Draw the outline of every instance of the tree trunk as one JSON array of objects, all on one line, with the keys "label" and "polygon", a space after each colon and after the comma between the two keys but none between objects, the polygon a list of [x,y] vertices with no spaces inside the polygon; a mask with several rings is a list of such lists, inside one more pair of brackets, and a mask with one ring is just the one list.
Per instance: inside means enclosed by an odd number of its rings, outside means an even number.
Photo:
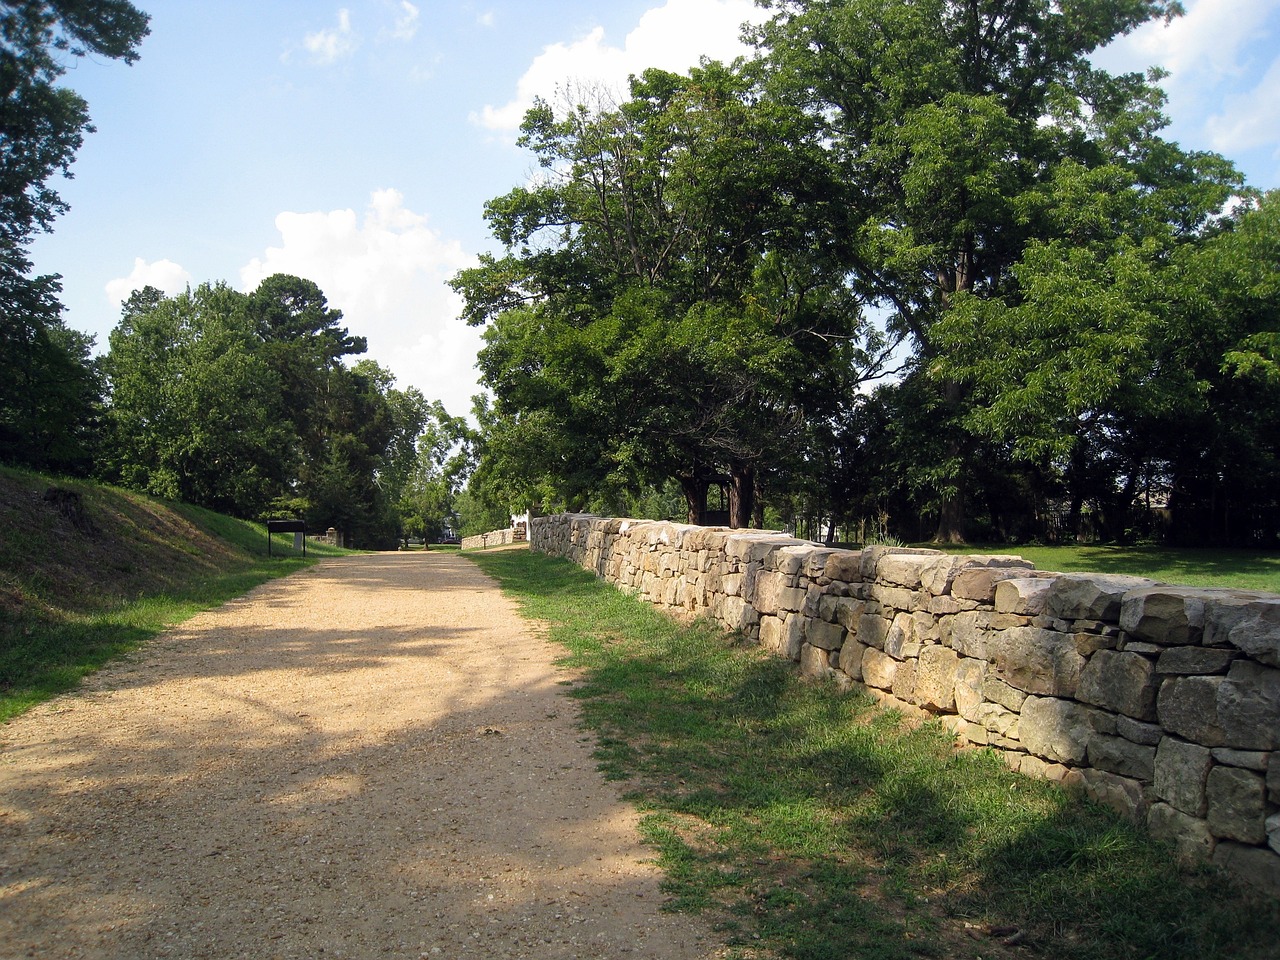
[{"label": "tree trunk", "polygon": [[750,467],[743,468],[731,467],[730,472],[729,499],[729,525],[731,529],[749,528],[754,508],[754,469]]},{"label": "tree trunk", "polygon": [[695,525],[702,525],[707,511],[707,498],[709,483],[706,478],[698,476],[682,476],[678,478],[687,506],[687,523]]}]

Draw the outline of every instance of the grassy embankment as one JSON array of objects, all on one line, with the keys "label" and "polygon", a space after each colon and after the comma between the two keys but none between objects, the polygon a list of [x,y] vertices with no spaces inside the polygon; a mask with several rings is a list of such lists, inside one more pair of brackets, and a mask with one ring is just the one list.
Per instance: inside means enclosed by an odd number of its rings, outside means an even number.
[{"label": "grassy embankment", "polygon": [[[22,712],[34,704],[74,687],[85,675],[175,623],[246,592],[264,581],[295,571],[309,562],[292,552],[292,535],[277,535],[269,559],[263,527],[182,504],[163,502],[115,489],[0,468],[0,722]],[[308,543],[308,557],[342,552],[323,544]],[[45,499],[49,490],[63,490],[71,494]]]},{"label": "grassy embankment", "polygon": [[957,752],[939,726],[912,726],[861,697],[800,681],[790,666],[703,624],[685,628],[564,561],[511,550],[467,554],[503,584],[531,618],[545,622],[578,674],[572,693],[581,700],[583,721],[598,739],[598,758],[606,774],[621,781],[644,813],[643,830],[658,852],[672,908],[707,912],[739,958],[899,960],[918,957],[975,958],[1273,958],[1280,939],[1280,904],[1253,897],[1207,868],[1177,868],[1172,854],[1130,823],[1049,784],[1016,776],[988,751]]}]

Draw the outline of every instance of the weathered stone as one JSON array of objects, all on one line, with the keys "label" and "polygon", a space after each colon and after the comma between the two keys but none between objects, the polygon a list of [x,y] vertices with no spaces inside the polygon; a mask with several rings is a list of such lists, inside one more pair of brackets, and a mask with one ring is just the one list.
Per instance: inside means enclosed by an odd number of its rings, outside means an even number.
[{"label": "weathered stone", "polygon": [[824,680],[829,678],[833,672],[829,662],[827,650],[804,643],[802,647],[799,661],[801,674],[807,678]]},{"label": "weathered stone", "polygon": [[1093,733],[1088,708],[1074,702],[1054,697],[1040,697],[1030,696],[1023,704],[1020,723],[1020,737],[1027,751],[1058,762],[1079,766],[1085,762],[1089,740]]},{"label": "weathered stone", "polygon": [[838,668],[852,679],[863,680],[862,667],[863,658],[868,647],[852,639],[847,639],[841,648],[838,663]]},{"label": "weathered stone", "polygon": [[868,686],[886,690],[891,688],[900,663],[874,647],[868,647],[864,652],[862,664],[862,680]]},{"label": "weathered stone", "polygon": [[1216,763],[1252,770],[1264,773],[1268,770],[1271,753],[1263,751],[1248,751],[1222,747],[1211,749],[1212,757]]},{"label": "weathered stone", "polygon": [[1072,637],[1077,653],[1086,658],[1101,650],[1114,650],[1118,645],[1118,638],[1103,634],[1087,632],[1074,632]]},{"label": "weathered stone", "polygon": [[797,575],[804,569],[810,557],[822,549],[811,545],[782,547],[772,555],[773,567],[780,573],[790,576]]},{"label": "weathered stone", "polygon": [[1163,645],[1194,645],[1200,642],[1203,631],[1206,596],[1213,596],[1216,592],[1183,587],[1158,586],[1134,589],[1124,595],[1119,621],[1120,628],[1133,638]]},{"label": "weathered stone", "polygon": [[1251,844],[1260,844],[1266,842],[1265,820],[1266,816],[1265,785],[1262,777],[1255,773],[1236,767],[1216,766],[1209,772],[1206,785],[1207,808],[1206,820],[1211,832],[1220,839],[1229,839]]},{"label": "weathered stone", "polygon": [[809,583],[807,588],[804,602],[801,608],[801,612],[807,617],[812,618],[820,618],[820,610],[821,602],[824,596],[824,591],[820,586],[814,583]]},{"label": "weathered stone", "polygon": [[1280,759],[1273,755],[1272,759],[1269,763],[1266,781],[1269,802],[1273,804],[1280,805]]},{"label": "weathered stone", "polygon": [[1280,812],[1269,817],[1266,821],[1266,828],[1268,840],[1268,845],[1273,851],[1280,852]]},{"label": "weathered stone", "polygon": [[1180,859],[1190,862],[1206,862],[1211,856],[1215,846],[1215,840],[1204,820],[1184,813],[1165,803],[1156,803],[1149,809],[1147,822],[1149,832],[1155,839],[1171,843],[1176,847]]},{"label": "weathered stone", "polygon": [[951,585],[951,596],[972,600],[982,604],[993,604],[997,583],[1025,576],[1025,571],[1018,568],[984,567],[968,567],[956,574]]},{"label": "weathered stone", "polygon": [[882,650],[884,646],[885,638],[889,629],[889,622],[879,615],[868,613],[861,616],[858,621],[857,636],[860,642],[867,646]]},{"label": "weathered stone", "polygon": [[974,721],[992,733],[1013,740],[1019,740],[1021,716],[996,704],[988,703],[982,703],[976,708]]},{"label": "weathered stone", "polygon": [[1153,781],[1156,748],[1152,746],[1142,746],[1123,738],[1096,733],[1088,740],[1087,759],[1090,766],[1119,775],[1149,782]]},{"label": "weathered stone", "polygon": [[779,610],[779,598],[781,591],[790,585],[788,578],[780,572],[767,572],[758,575],[755,579],[754,586],[753,604],[758,612],[762,615],[776,615]]},{"label": "weathered stone", "polygon": [[1196,817],[1204,817],[1207,805],[1206,794],[1206,782],[1212,763],[1210,750],[1203,746],[1166,736],[1161,741],[1157,749],[1153,781],[1156,795],[1185,814]]},{"label": "weathered stone", "polygon": [[736,596],[726,596],[719,606],[718,617],[728,630],[746,629],[759,623],[759,615],[754,608],[741,598]]},{"label": "weathered stone", "polygon": [[835,551],[827,557],[824,569],[824,576],[834,581],[853,582],[862,581],[861,570],[861,551]]},{"label": "weathered stone", "polygon": [[744,576],[741,574],[736,573],[734,574],[726,574],[721,579],[721,588],[726,596],[735,597],[739,597],[741,593]]},{"label": "weathered stone", "polygon": [[1226,592],[1205,604],[1204,642],[1207,645],[1229,644],[1245,652],[1259,662],[1275,667],[1280,667],[1280,598],[1272,595],[1241,592]]},{"label": "weathered stone", "polygon": [[985,676],[982,691],[984,699],[999,704],[1012,711],[1020,711],[1028,695],[1023,691],[1011,686],[988,671]]},{"label": "weathered stone", "polygon": [[1141,783],[1133,779],[1097,769],[1086,768],[1081,771],[1086,795],[1095,801],[1109,807],[1122,815],[1139,822],[1146,820],[1150,804]]},{"label": "weathered stone", "polygon": [[885,637],[883,651],[898,660],[912,659],[920,653],[921,641],[916,634],[916,621],[912,615],[903,612],[896,615]]},{"label": "weathered stone", "polygon": [[768,616],[761,619],[760,630],[760,643],[767,650],[791,660],[798,659],[803,638],[803,621],[798,615],[792,614],[780,617]]},{"label": "weathered stone", "polygon": [[1271,750],[1280,747],[1280,670],[1243,660],[1238,660],[1232,664],[1226,680],[1219,686],[1217,693],[1217,715],[1224,738],[1219,745],[1248,750]]},{"label": "weathered stone", "polygon": [[956,705],[955,692],[959,657],[954,651],[936,644],[929,644],[921,650],[917,665],[915,693],[917,702],[926,708],[946,712],[954,710]]},{"label": "weathered stone", "polygon": [[808,644],[824,650],[839,650],[844,641],[846,633],[845,628],[835,623],[829,623],[823,620],[815,619],[806,619],[805,624],[805,638]]},{"label": "weathered stone", "polygon": [[1280,856],[1268,849],[1248,846],[1230,842],[1220,842],[1214,849],[1213,862],[1216,866],[1273,896],[1280,896]]},{"label": "weathered stone", "polygon": [[908,660],[900,663],[894,677],[891,690],[895,696],[907,702],[916,703],[916,698],[915,692],[916,688],[917,662],[913,660]]},{"label": "weathered stone", "polygon": [[976,601],[959,599],[948,596],[937,596],[929,598],[928,611],[935,616],[944,616],[977,609],[978,605]]},{"label": "weathered stone", "polygon": [[1163,736],[1163,731],[1158,724],[1141,722],[1119,714],[1116,718],[1116,733],[1129,741],[1146,746],[1158,746]]},{"label": "weathered stone", "polygon": [[800,587],[780,587],[777,592],[776,608],[780,612],[799,612],[804,605],[807,594],[807,589]]},{"label": "weathered stone", "polygon": [[981,614],[976,611],[959,613],[950,620],[949,645],[962,656],[985,660],[989,660],[987,644],[990,635],[983,625]]},{"label": "weathered stone", "polygon": [[1223,649],[1196,647],[1174,647],[1162,651],[1156,664],[1157,672],[1163,674],[1188,675],[1209,675],[1225,673],[1237,655],[1235,651]]},{"label": "weathered stone", "polygon": [[1158,690],[1158,677],[1150,660],[1136,654],[1099,649],[1081,669],[1077,696],[1079,700],[1140,720],[1154,720],[1156,716],[1156,698]]},{"label": "weathered stone", "polygon": [[866,602],[850,597],[840,597],[834,601],[834,621],[844,627],[852,635],[856,634],[860,619],[866,611]]},{"label": "weathered stone", "polygon": [[937,556],[942,555],[940,551],[924,548],[895,547],[885,546],[873,546],[864,548],[861,552],[861,580],[870,581],[877,579],[879,561],[886,556],[895,555]]},{"label": "weathered stone", "polygon": [[1008,629],[992,633],[987,642],[989,657],[1002,679],[1011,685],[1030,693],[1054,696],[1075,696],[1084,659],[1077,654],[1070,636],[1053,631],[1030,627]]},{"label": "weathered stone", "polygon": [[921,570],[936,559],[933,555],[895,554],[883,556],[876,565],[877,579],[882,582],[904,587],[914,591],[921,587]]},{"label": "weathered stone", "polygon": [[872,596],[886,608],[908,612],[913,610],[918,606],[919,595],[915,592],[902,587],[894,586],[887,586],[877,583],[872,587]]},{"label": "weathered stone", "polygon": [[1218,721],[1217,705],[1219,688],[1225,681],[1224,677],[1189,676],[1168,678],[1161,686],[1157,699],[1157,713],[1160,725],[1168,732],[1207,746],[1218,746],[1224,743],[1223,731]]},{"label": "weathered stone", "polygon": [[1063,574],[1054,581],[1046,599],[1045,611],[1048,615],[1062,619],[1116,622],[1120,615],[1122,599],[1127,592],[1144,587],[1158,586],[1157,581],[1139,577],[1089,574]]},{"label": "weathered stone", "polygon": [[955,673],[954,696],[955,707],[958,713],[967,720],[975,720],[977,707],[983,702],[983,682],[985,675],[985,662],[968,658],[957,658]]},{"label": "weathered stone", "polygon": [[995,608],[998,612],[1029,616],[1037,616],[1044,613],[1046,602],[1054,581],[1050,576],[1031,577],[1021,575],[1016,577],[1002,580],[995,585],[994,602]]}]

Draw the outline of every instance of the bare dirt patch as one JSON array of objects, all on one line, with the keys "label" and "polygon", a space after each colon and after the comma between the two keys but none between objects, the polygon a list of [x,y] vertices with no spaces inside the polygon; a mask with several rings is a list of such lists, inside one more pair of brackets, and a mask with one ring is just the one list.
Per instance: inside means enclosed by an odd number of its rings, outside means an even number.
[{"label": "bare dirt patch", "polygon": [[717,955],[715,940],[696,919],[662,913],[657,871],[637,835],[635,814],[600,777],[551,649],[475,566],[453,553],[354,556],[327,562],[193,619],[94,676],[79,693],[47,703],[0,729],[0,958],[608,957],[703,958]]}]

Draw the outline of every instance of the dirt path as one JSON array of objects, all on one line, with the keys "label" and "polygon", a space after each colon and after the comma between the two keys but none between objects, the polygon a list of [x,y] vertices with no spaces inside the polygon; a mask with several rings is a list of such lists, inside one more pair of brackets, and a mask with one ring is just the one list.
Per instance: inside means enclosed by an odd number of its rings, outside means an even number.
[{"label": "dirt path", "polygon": [[597,772],[549,645],[518,619],[513,607],[469,561],[449,553],[356,556],[327,562],[192,620],[95,676],[83,691],[45,705],[0,729],[0,957],[185,958],[707,958],[717,952],[712,940],[694,918],[661,914],[657,876],[636,834],[636,817]]}]

